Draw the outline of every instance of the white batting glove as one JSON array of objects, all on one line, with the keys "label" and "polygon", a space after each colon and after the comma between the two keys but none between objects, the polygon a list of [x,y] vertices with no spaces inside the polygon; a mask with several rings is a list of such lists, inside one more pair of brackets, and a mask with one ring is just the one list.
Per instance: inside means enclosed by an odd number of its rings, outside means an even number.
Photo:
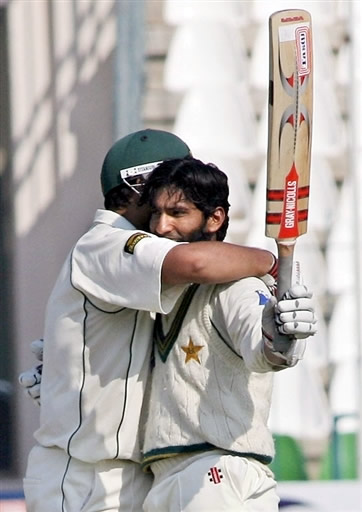
[{"label": "white batting glove", "polygon": [[[264,338],[264,344],[276,355],[283,361],[280,367],[290,367],[295,365],[303,357],[305,349],[305,339],[315,334],[317,330],[316,325],[317,321],[313,304],[312,295],[304,285],[297,284],[292,286],[278,303],[276,297],[272,297],[265,306],[262,318],[262,327]],[[290,342],[286,351],[282,353],[276,352],[273,348],[273,340],[277,331],[289,337]]]},{"label": "white batting glove", "polygon": [[40,339],[37,339],[31,342],[30,346],[31,348],[31,352],[36,356],[37,360],[41,361],[42,363],[43,359],[43,355],[44,341],[41,337]]},{"label": "white batting glove", "polygon": [[295,284],[285,293],[282,299],[277,304],[275,309],[276,313],[276,322],[280,333],[289,335],[299,339],[303,339],[315,334],[317,330],[316,324],[317,322],[312,295],[305,285]]},{"label": "white batting glove", "polygon": [[24,372],[19,375],[19,381],[20,385],[24,388],[26,395],[33,399],[34,403],[40,405],[40,390],[42,370],[42,364]]},{"label": "white batting glove", "polygon": [[[40,405],[40,393],[42,370],[42,363],[20,374],[18,379],[20,384],[24,389],[26,395],[30,397],[36,404]],[[35,355],[37,359],[41,362],[43,359],[43,347],[44,343],[43,339],[36,339],[31,344],[31,350]]]}]

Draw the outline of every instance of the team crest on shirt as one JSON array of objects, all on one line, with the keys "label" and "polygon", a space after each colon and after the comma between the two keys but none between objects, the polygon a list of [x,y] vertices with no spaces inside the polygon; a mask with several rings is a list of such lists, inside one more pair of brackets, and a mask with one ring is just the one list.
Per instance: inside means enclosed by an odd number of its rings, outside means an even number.
[{"label": "team crest on shirt", "polygon": [[127,241],[124,248],[125,252],[130,253],[128,254],[133,254],[134,252],[135,247],[142,239],[150,237],[151,236],[145,233],[137,232],[139,233],[134,233]]},{"label": "team crest on shirt", "polygon": [[264,305],[268,302],[270,297],[265,294],[262,290],[256,290],[256,292],[259,298],[259,305]]},{"label": "team crest on shirt", "polygon": [[185,363],[187,363],[192,360],[194,360],[200,364],[201,364],[201,362],[198,355],[199,351],[204,347],[202,346],[194,345],[194,344],[191,338],[190,338],[187,346],[181,346],[181,349],[185,352],[186,356],[185,357]]}]

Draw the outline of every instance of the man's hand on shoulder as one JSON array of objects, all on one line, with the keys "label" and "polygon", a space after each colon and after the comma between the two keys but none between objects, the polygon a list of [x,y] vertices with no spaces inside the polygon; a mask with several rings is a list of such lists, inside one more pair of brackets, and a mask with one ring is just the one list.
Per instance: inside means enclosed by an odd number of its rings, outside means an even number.
[{"label": "man's hand on shoulder", "polygon": [[31,350],[34,354],[40,363],[36,366],[30,369],[25,371],[20,374],[18,379],[20,384],[23,388],[27,396],[29,396],[36,404],[40,405],[40,389],[41,385],[42,371],[43,349],[44,343],[43,339],[38,339],[31,342]]}]

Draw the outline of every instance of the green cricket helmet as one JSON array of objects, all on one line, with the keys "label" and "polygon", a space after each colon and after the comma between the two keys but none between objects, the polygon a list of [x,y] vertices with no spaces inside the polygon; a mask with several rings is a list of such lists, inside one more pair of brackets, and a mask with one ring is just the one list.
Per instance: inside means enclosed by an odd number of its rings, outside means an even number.
[{"label": "green cricket helmet", "polygon": [[192,155],[188,146],[177,136],[171,133],[165,131],[152,129],[145,129],[130,134],[115,142],[106,155],[102,166],[101,177],[101,181],[102,191],[104,196],[112,189],[122,184],[126,184],[138,193],[147,176],[157,165],[166,160],[181,158]]}]

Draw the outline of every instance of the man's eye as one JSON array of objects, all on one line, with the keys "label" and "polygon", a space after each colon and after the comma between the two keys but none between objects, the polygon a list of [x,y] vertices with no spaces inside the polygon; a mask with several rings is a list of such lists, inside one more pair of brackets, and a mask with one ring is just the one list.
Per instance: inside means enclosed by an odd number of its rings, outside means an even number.
[{"label": "man's eye", "polygon": [[177,217],[179,217],[185,215],[187,212],[184,210],[180,209],[176,209],[172,211],[172,216]]}]

